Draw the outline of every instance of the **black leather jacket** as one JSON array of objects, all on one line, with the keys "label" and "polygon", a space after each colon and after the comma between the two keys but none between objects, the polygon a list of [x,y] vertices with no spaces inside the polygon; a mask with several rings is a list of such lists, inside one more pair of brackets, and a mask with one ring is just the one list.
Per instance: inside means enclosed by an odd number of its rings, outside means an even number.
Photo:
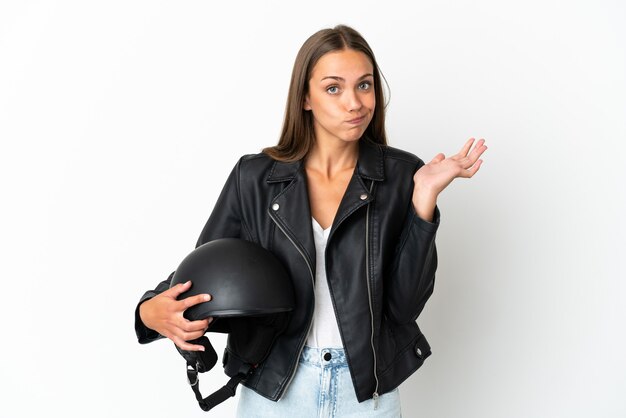
[{"label": "black leather jacket", "polygon": [[[414,155],[390,147],[380,146],[362,137],[360,142],[358,163],[337,212],[328,238],[326,250],[326,267],[330,291],[357,398],[360,402],[392,390],[417,370],[431,353],[429,345],[415,321],[432,293],[437,262],[435,236],[439,221],[438,209],[432,224],[417,217],[412,205],[413,175],[424,163]],[[293,279],[296,293],[296,306],[287,329],[276,341],[267,359],[244,384],[269,399],[276,400],[282,396],[292,379],[311,324],[314,306],[315,250],[305,172],[302,162],[286,163],[276,161],[263,154],[243,156],[233,169],[196,245],[223,237],[237,237],[256,242],[275,253],[284,264]],[[147,328],[136,315],[136,331],[140,342],[144,344],[160,337],[157,333]],[[141,302],[169,288],[169,279],[142,297]],[[220,333],[220,321],[216,320],[211,327]]]}]

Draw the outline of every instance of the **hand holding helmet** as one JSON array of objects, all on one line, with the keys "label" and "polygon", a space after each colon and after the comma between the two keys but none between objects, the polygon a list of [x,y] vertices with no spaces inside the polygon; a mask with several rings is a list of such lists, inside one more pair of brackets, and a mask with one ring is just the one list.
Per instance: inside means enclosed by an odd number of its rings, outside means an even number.
[{"label": "hand holding helmet", "polygon": [[187,297],[177,301],[180,294],[187,291],[191,286],[191,281],[176,285],[140,305],[139,312],[141,319],[147,327],[170,339],[181,349],[189,351],[204,351],[204,346],[191,344],[187,342],[201,337],[206,331],[213,318],[209,317],[204,319],[191,321],[183,316],[185,310],[191,307],[211,300],[211,295],[205,293]]},{"label": "hand holding helmet", "polygon": [[[223,358],[224,373],[231,378],[224,386],[207,397],[201,395],[198,374],[213,369],[218,357],[208,337],[204,336],[204,329],[195,329],[185,335],[186,344],[206,349],[187,350],[171,338],[175,342],[179,352],[186,361],[186,371],[188,382],[201,408],[206,412],[234,395],[239,383],[250,378],[261,363],[267,358],[275,340],[286,330],[291,312],[295,305],[295,296],[291,278],[278,258],[270,251],[258,244],[246,240],[234,238],[221,238],[202,244],[186,256],[172,276],[167,297],[167,307],[175,310],[177,323],[190,324],[208,324],[207,318],[219,318],[223,330],[228,330],[228,342]],[[216,297],[210,303],[206,298],[209,291]],[[180,297],[179,306],[171,301]],[[163,323],[168,324],[168,318],[164,317]]]}]

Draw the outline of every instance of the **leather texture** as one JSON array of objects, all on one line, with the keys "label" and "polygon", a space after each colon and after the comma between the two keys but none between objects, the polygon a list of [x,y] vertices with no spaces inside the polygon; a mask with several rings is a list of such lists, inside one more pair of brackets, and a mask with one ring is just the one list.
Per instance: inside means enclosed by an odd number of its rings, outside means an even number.
[{"label": "leather texture", "polygon": [[[433,291],[437,261],[435,237],[439,222],[439,212],[436,208],[433,222],[426,222],[417,216],[412,206],[413,174],[425,163],[408,152],[377,144],[364,137],[360,139],[358,163],[336,214],[328,239],[326,251],[327,278],[354,387],[359,402],[393,390],[418,369],[431,353],[430,346],[417,325],[416,320]],[[279,399],[290,383],[309,330],[314,306],[315,250],[304,162],[285,163],[276,161],[264,154],[244,155],[233,169],[197,242],[197,246],[224,237],[242,238],[256,243],[273,252],[285,267],[293,281],[296,303],[285,332],[278,337],[267,358],[244,385],[271,400]],[[140,343],[146,343],[161,337],[143,325],[137,314],[135,328]],[[170,276],[153,290],[145,293],[140,303],[169,288]],[[211,326],[214,332],[228,332],[226,324],[216,320]]]}]

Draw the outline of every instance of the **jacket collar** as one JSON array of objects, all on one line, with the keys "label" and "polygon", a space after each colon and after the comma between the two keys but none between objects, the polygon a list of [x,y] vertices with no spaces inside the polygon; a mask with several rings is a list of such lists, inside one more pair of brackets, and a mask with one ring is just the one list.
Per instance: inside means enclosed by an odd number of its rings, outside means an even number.
[{"label": "jacket collar", "polygon": [[[382,146],[373,142],[366,137],[362,137],[359,141],[359,156],[357,164],[357,173],[361,178],[376,181],[382,181],[385,179],[384,170],[384,159]],[[267,179],[268,183],[284,182],[293,180],[296,174],[301,168],[303,160],[292,162],[287,162],[275,161]]]}]

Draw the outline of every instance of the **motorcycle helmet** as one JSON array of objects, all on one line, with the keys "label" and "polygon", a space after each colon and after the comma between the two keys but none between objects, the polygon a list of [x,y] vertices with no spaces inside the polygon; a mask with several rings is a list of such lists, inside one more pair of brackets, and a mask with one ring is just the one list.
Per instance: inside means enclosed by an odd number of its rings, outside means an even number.
[{"label": "motorcycle helmet", "polygon": [[175,347],[187,362],[188,380],[202,409],[207,411],[235,394],[236,388],[239,383],[252,375],[258,366],[267,356],[276,338],[286,328],[289,312],[293,310],[295,301],[292,281],[281,263],[269,250],[249,241],[233,238],[222,238],[200,245],[183,259],[172,277],[170,287],[189,281],[193,282],[191,288],[179,296],[179,300],[199,294],[208,293],[212,295],[211,300],[192,306],[185,311],[184,316],[191,321],[211,317],[220,322],[220,330],[228,331],[228,343],[222,360],[225,372],[231,379],[225,386],[206,398],[202,397],[199,390],[198,375],[211,369],[217,361],[217,356],[207,337],[203,336],[190,342],[205,346],[205,351],[188,351]]}]

